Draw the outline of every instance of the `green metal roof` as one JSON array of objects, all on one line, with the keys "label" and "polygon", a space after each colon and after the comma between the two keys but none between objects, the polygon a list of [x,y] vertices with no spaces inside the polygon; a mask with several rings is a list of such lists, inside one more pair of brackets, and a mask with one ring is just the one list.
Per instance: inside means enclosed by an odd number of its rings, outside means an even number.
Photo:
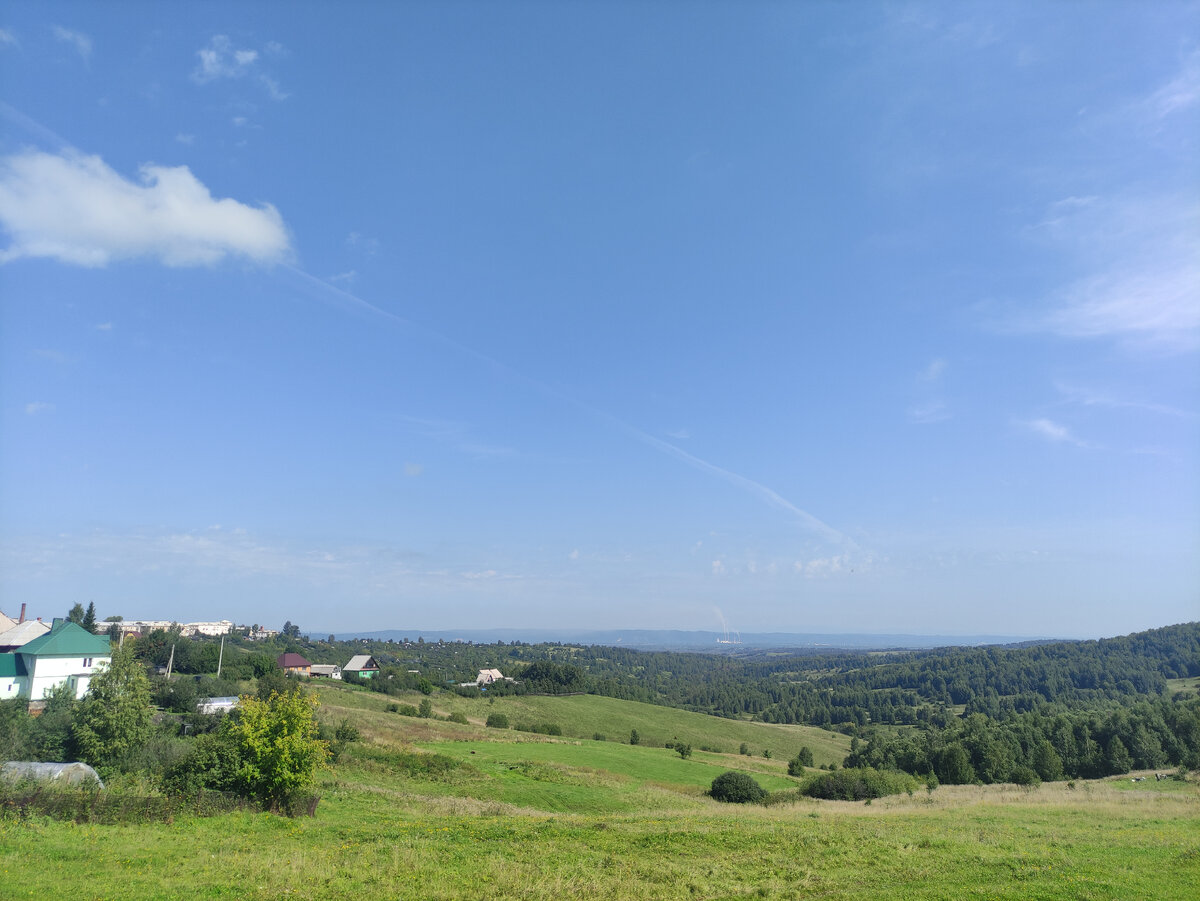
[{"label": "green metal roof", "polygon": [[91,657],[111,655],[111,645],[108,638],[92,634],[75,623],[64,622],[54,626],[51,631],[31,641],[18,649],[18,653],[36,656],[74,656]]},{"label": "green metal roof", "polygon": [[10,678],[27,675],[26,669],[23,662],[17,654],[11,653],[0,654],[0,678]]}]

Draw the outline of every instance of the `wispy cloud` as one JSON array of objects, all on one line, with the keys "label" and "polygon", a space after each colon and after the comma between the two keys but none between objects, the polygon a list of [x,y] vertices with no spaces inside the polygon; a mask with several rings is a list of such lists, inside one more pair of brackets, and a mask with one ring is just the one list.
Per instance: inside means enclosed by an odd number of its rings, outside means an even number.
[{"label": "wispy cloud", "polygon": [[[290,97],[289,93],[283,90],[275,77],[262,71],[259,65],[261,58],[257,50],[250,48],[237,48],[227,35],[214,35],[207,46],[197,51],[198,62],[190,77],[198,84],[208,84],[220,80],[250,78],[258,83],[272,100],[281,101]],[[282,55],[282,46],[271,41],[266,48],[269,54],[276,57]]]},{"label": "wispy cloud", "polygon": [[1149,99],[1146,104],[1151,113],[1161,119],[1191,107],[1200,102],[1200,51],[1195,51],[1185,60],[1181,70],[1177,76],[1157,90]]},{"label": "wispy cloud", "polygon": [[940,422],[950,419],[951,415],[944,402],[937,400],[915,405],[908,409],[908,421],[918,424],[928,424]]},{"label": "wispy cloud", "polygon": [[1168,405],[1125,398],[1079,386],[1056,382],[1055,388],[1063,398],[1064,402],[1097,407],[1140,410],[1178,418],[1194,418],[1197,414]]},{"label": "wispy cloud", "polygon": [[946,368],[946,361],[941,358],[934,358],[918,375],[918,380],[922,382],[935,382],[940,379]]},{"label": "wispy cloud", "polygon": [[258,51],[251,49],[240,49],[235,47],[227,35],[214,35],[207,46],[195,52],[199,61],[192,74],[192,79],[201,84],[225,78],[239,78],[248,74],[258,57]]},{"label": "wispy cloud", "polygon": [[52,412],[55,408],[54,404],[38,401],[25,404],[25,411],[27,415],[33,416],[41,413]]},{"label": "wispy cloud", "polygon": [[69,44],[73,46],[85,63],[89,61],[93,49],[92,39],[84,33],[55,25],[52,30],[56,39]]},{"label": "wispy cloud", "polygon": [[924,396],[921,400],[911,405],[907,411],[908,420],[915,424],[929,424],[949,420],[952,415],[945,401],[940,395],[940,383],[947,368],[947,362],[942,358],[935,358],[916,374],[916,394]]},{"label": "wispy cloud", "polygon": [[19,43],[14,33],[7,29],[0,28],[0,45],[7,46],[19,46]]},{"label": "wispy cloud", "polygon": [[169,266],[209,265],[233,254],[266,264],[285,261],[290,254],[290,240],[279,212],[268,203],[256,209],[231,199],[216,199],[186,166],[170,167],[147,164],[140,167],[141,185],[124,178],[98,158],[67,151],[59,155],[31,151],[0,159],[0,223],[10,236],[9,246],[0,251],[0,263],[27,257],[42,257],[82,266],[101,267],[114,260],[150,258]]},{"label": "wispy cloud", "polygon": [[1046,418],[1039,418],[1031,420],[1020,420],[1017,424],[1028,431],[1056,444],[1068,444],[1082,448],[1094,448],[1092,444],[1084,441],[1073,435],[1069,428],[1061,424]]},{"label": "wispy cloud", "polygon": [[99,323],[94,326],[95,330],[108,332],[113,329],[113,322],[105,322],[103,323]]},{"label": "wispy cloud", "polygon": [[1053,293],[1044,309],[1020,314],[1008,324],[1019,331],[1043,331],[1074,339],[1116,339],[1130,347],[1163,352],[1188,352],[1200,346],[1200,223],[1200,205],[1191,199],[1172,196],[1133,195],[1121,198],[1069,198],[1052,205],[1038,227],[1047,241],[1076,258],[1087,273]]}]

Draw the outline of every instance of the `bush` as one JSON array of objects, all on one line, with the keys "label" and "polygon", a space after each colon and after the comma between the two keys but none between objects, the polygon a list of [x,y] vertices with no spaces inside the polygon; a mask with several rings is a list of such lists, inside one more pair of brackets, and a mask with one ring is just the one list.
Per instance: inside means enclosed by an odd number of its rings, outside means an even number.
[{"label": "bush", "polygon": [[447,721],[465,725],[470,724],[465,714],[461,712],[453,712],[447,717]]},{"label": "bush", "polygon": [[748,745],[746,742],[741,742],[739,749],[739,753],[744,756],[752,756]]},{"label": "bush", "polygon": [[788,774],[794,776],[801,776],[805,774],[805,768],[814,766],[813,756],[811,751],[807,746],[803,746],[795,757],[788,761]]},{"label": "bush", "polygon": [[847,768],[812,777],[801,789],[801,794],[811,797],[829,800],[863,801],[869,799],[910,792],[919,785],[909,774],[889,771],[878,771],[869,767],[857,768]]},{"label": "bush", "polygon": [[491,728],[504,729],[509,728],[509,719],[505,714],[499,713],[492,713],[487,716],[486,726]]},{"label": "bush", "polygon": [[728,803],[748,803],[761,802],[767,795],[766,791],[750,776],[744,773],[736,771],[727,771],[713,780],[709,793],[715,800]]},{"label": "bush", "polygon": [[596,732],[593,736],[593,741],[606,741],[606,737],[603,733]]}]

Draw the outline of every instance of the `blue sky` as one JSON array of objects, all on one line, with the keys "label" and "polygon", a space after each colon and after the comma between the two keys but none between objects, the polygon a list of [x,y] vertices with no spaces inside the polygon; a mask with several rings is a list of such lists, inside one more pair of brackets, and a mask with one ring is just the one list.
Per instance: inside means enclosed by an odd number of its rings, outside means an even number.
[{"label": "blue sky", "polygon": [[91,599],[102,615],[298,624],[315,633],[381,628],[580,627],[775,630],[1102,636],[1198,618],[1200,608],[1200,7],[1194,4],[548,3],[6,4],[0,11],[0,609],[50,616]]}]

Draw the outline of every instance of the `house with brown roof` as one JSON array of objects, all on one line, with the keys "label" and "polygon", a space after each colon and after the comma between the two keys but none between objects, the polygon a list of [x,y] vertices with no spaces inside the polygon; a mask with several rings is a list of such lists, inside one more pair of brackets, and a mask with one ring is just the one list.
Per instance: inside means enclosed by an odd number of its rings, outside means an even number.
[{"label": "house with brown roof", "polygon": [[277,665],[287,673],[293,673],[306,676],[311,675],[311,668],[312,664],[298,653],[290,652],[279,655],[277,659]]}]

